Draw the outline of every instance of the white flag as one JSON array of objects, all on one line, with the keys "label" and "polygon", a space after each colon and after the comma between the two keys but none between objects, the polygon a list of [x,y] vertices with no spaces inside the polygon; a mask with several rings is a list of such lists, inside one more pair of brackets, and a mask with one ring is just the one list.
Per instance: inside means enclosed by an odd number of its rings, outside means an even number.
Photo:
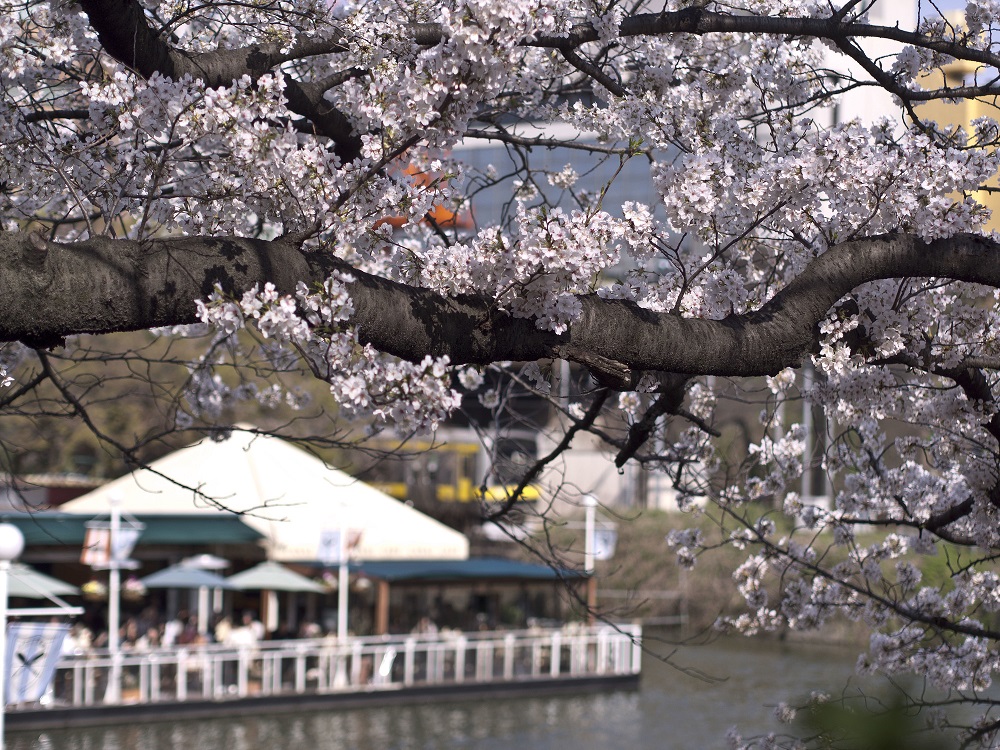
[{"label": "white flag", "polygon": [[69,630],[69,625],[64,623],[47,623],[17,622],[9,624],[7,636],[5,688],[6,703],[11,704],[39,701],[53,680],[57,663],[61,655],[63,641]]}]

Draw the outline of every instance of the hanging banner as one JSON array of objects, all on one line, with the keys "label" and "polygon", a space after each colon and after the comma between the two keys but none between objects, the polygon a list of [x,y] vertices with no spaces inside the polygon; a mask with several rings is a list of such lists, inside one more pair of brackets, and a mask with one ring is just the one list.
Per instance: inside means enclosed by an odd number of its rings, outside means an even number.
[{"label": "hanging banner", "polygon": [[108,568],[113,560],[120,563],[127,561],[135,547],[143,529],[134,527],[121,527],[118,531],[112,551],[112,534],[110,528],[96,527],[87,527],[80,562],[94,568]]},{"label": "hanging banner", "polygon": [[7,634],[7,645],[5,657],[6,673],[4,677],[6,702],[12,704],[38,701],[48,689],[53,679],[56,667],[62,652],[63,641],[69,630],[70,625],[63,623],[47,623],[18,622],[9,624]]},{"label": "hanging banner", "polygon": [[142,529],[138,528],[123,527],[119,529],[117,535],[112,552],[114,561],[123,562],[129,559],[134,549],[141,534]]},{"label": "hanging banner", "polygon": [[87,528],[80,559],[81,563],[91,567],[106,566],[110,559],[110,529]]},{"label": "hanging banner", "polygon": [[614,555],[617,541],[617,530],[612,528],[597,528],[594,533],[594,542],[593,555],[594,559],[602,561],[612,559]]}]

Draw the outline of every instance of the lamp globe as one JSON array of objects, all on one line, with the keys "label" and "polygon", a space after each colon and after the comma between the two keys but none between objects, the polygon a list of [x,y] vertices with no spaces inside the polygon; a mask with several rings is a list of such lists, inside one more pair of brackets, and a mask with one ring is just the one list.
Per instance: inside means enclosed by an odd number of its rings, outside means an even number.
[{"label": "lamp globe", "polygon": [[18,527],[12,524],[6,523],[0,523],[0,561],[11,561],[19,557],[24,548],[24,536]]}]

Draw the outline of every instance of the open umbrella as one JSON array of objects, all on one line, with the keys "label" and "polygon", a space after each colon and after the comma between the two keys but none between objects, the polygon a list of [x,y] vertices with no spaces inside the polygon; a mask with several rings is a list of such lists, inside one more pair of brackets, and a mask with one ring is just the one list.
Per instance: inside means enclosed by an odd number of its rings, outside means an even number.
[{"label": "open umbrella", "polygon": [[231,590],[237,588],[222,577],[209,571],[183,565],[174,565],[145,577],[140,581],[148,588],[168,589],[173,588],[181,589],[218,588]]},{"label": "open umbrella", "polygon": [[260,590],[262,594],[262,611],[264,623],[268,631],[273,631],[278,626],[278,614],[277,591],[326,593],[325,587],[298,573],[272,561],[265,561],[247,570],[229,577],[226,581],[242,590]]},{"label": "open umbrella", "polygon": [[80,590],[76,587],[64,582],[41,573],[26,565],[17,563],[13,563],[10,568],[9,575],[9,596],[36,599],[50,599],[54,596],[58,597],[79,594]]},{"label": "open umbrella", "polygon": [[326,593],[326,587],[292,570],[272,561],[265,561],[247,570],[233,575],[226,579],[234,587],[241,590],[266,590],[277,591]]},{"label": "open umbrella", "polygon": [[232,590],[236,588],[224,578],[207,570],[186,565],[182,563],[163,569],[140,580],[148,588],[171,589],[198,589],[198,632],[203,634],[207,633],[209,619],[208,614],[209,606],[208,597],[209,589],[223,589]]}]

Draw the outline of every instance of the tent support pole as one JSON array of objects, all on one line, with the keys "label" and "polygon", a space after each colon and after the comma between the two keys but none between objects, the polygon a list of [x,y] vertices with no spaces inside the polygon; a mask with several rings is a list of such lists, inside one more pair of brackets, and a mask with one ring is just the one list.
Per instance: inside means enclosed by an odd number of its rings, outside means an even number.
[{"label": "tent support pole", "polygon": [[381,580],[377,582],[376,605],[376,622],[375,635],[383,635],[388,633],[389,619],[389,593],[390,585],[388,581]]}]

